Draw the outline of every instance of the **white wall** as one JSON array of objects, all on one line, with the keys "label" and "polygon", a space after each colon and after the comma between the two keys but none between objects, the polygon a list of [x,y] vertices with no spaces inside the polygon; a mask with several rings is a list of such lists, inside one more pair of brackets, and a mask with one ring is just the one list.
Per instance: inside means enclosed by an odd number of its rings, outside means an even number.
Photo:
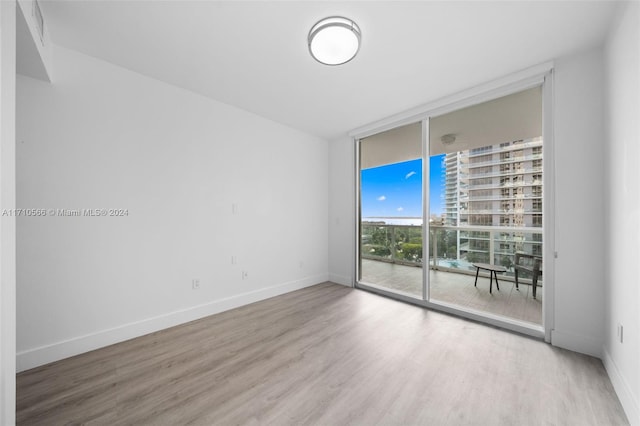
[{"label": "white wall", "polygon": [[[57,46],[53,51],[54,85],[24,77],[18,77],[17,124],[18,205],[22,208],[47,209],[128,209],[127,217],[19,217],[18,221],[18,287],[17,291],[18,369],[21,370],[253,301],[327,280],[328,198],[328,142],[265,119],[86,56]],[[200,278],[201,289],[192,291],[191,278]],[[241,271],[248,271],[248,279],[243,281]],[[232,204],[237,204],[237,214],[232,214]],[[237,256],[237,264],[232,265],[232,256]]]},{"label": "white wall", "polygon": [[[604,265],[604,212],[603,111],[603,69],[601,48],[555,61],[555,119],[556,203],[555,210],[557,251],[559,255],[555,262],[555,329],[552,334],[552,344],[600,357],[604,332]],[[330,277],[338,276],[345,281],[344,275],[353,271],[354,233],[342,231],[353,229],[355,221],[353,194],[353,148],[349,139],[330,142],[330,174],[333,180],[330,186],[331,225],[330,234]],[[334,224],[339,218],[341,230]]]},{"label": "white wall", "polygon": [[[605,50],[607,105],[607,157],[606,171],[609,178],[606,183],[605,196],[607,231],[607,244],[605,280],[606,288],[606,313],[604,351],[604,361],[610,376],[631,423],[640,426],[640,281],[638,273],[638,249],[640,245],[640,227],[638,223],[640,216],[640,147],[640,4],[634,1],[621,8],[619,17],[614,24]],[[623,342],[618,341],[617,324],[623,324]]]},{"label": "white wall", "polygon": [[551,340],[554,345],[600,357],[601,353],[601,343],[604,337],[604,272],[605,268],[604,196],[604,133],[603,124],[604,104],[602,50],[598,49],[558,59],[555,63],[555,80],[554,119],[556,178],[555,238],[558,257],[555,262],[555,322]]},{"label": "white wall", "polygon": [[346,137],[330,141],[329,146],[329,221],[329,277],[331,281],[349,286],[353,285],[355,277],[355,248],[353,243],[355,238],[355,180],[354,161],[355,149],[351,138]]},{"label": "white wall", "polygon": [[[15,417],[16,327],[16,257],[15,242],[16,222],[13,216],[0,216],[0,425],[15,425]],[[16,38],[16,3],[12,1],[0,1],[0,211],[15,209],[15,134]]]}]

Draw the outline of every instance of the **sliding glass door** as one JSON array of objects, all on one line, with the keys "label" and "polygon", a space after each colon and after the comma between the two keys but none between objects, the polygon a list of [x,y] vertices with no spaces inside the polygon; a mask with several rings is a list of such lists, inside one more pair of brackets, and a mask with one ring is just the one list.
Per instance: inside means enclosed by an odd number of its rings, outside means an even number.
[{"label": "sliding glass door", "polygon": [[406,125],[358,140],[359,162],[359,186],[358,285],[428,306],[511,322],[540,329],[543,323],[543,198],[543,173],[542,85],[436,116],[426,117],[425,121]]}]

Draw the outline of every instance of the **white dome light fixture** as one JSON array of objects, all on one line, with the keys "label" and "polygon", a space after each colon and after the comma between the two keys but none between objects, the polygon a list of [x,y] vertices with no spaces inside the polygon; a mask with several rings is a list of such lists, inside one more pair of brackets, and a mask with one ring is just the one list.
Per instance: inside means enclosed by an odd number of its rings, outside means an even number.
[{"label": "white dome light fixture", "polygon": [[350,19],[338,16],[334,16],[323,19],[315,24],[311,29],[308,36],[308,45],[310,53],[318,62],[327,65],[340,65],[348,62],[354,58],[358,52],[360,47],[361,35],[360,28]]},{"label": "white dome light fixture", "polygon": [[449,145],[455,142],[456,140],[456,135],[454,134],[446,134],[441,137],[441,142],[445,145]]}]

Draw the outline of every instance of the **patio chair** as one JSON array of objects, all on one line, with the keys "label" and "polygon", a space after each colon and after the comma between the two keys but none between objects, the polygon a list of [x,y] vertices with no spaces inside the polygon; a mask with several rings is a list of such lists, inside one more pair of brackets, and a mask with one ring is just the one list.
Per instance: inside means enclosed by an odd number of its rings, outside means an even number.
[{"label": "patio chair", "polygon": [[536,299],[536,291],[538,284],[538,279],[542,274],[542,257],[540,256],[530,254],[521,252],[516,252],[515,257],[515,262],[514,266],[516,289],[519,289],[519,272],[527,272],[532,275],[532,290],[533,298]]}]

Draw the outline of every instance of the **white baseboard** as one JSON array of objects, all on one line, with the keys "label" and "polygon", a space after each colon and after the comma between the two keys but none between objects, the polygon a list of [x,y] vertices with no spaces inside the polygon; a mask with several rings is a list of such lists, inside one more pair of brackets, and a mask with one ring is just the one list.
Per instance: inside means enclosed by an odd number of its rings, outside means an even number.
[{"label": "white baseboard", "polygon": [[142,320],[109,329],[35,348],[22,351],[17,353],[16,362],[17,373],[23,371],[66,358],[158,331],[252,303],[328,281],[328,274],[322,274],[241,294],[200,305]]},{"label": "white baseboard", "polygon": [[329,276],[329,281],[333,282],[334,283],[339,284],[350,287],[353,287],[352,278],[349,276],[344,276],[330,273]]},{"label": "white baseboard", "polygon": [[551,335],[551,344],[555,346],[584,354],[590,355],[598,358],[602,358],[602,344],[599,340],[586,336],[570,333],[560,332],[556,330],[552,330]]},{"label": "white baseboard", "polygon": [[634,395],[624,376],[622,376],[617,366],[608,352],[606,348],[602,348],[603,355],[602,360],[605,368],[613,385],[615,391],[621,403],[629,421],[632,426],[640,426],[640,411],[638,397]]}]

